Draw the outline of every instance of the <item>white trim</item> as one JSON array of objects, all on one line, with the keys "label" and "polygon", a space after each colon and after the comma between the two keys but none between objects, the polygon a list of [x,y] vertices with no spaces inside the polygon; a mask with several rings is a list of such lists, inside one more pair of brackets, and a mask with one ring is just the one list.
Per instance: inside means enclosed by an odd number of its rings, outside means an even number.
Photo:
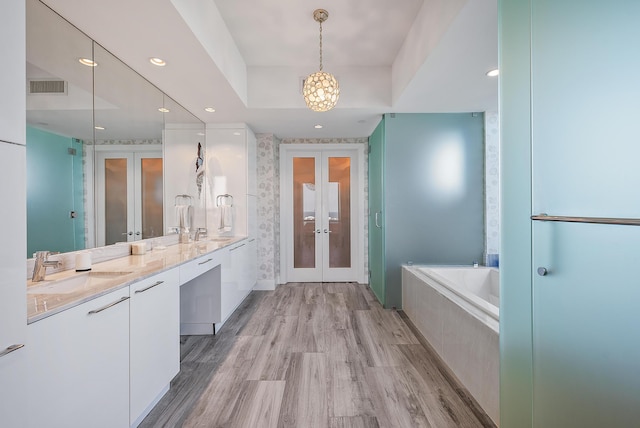
[{"label": "white trim", "polygon": [[253,289],[253,290],[262,291],[272,291],[276,289],[276,284],[275,280],[258,280],[256,284]]},{"label": "white trim", "polygon": [[365,211],[364,190],[365,186],[364,167],[364,145],[360,144],[281,144],[280,149],[280,220],[280,247],[281,251],[280,264],[280,277],[277,282],[285,284],[288,280],[287,264],[290,256],[288,241],[290,237],[291,214],[285,209],[287,205],[286,190],[290,171],[287,159],[290,152],[306,152],[319,154],[333,152],[345,152],[355,156],[353,173],[358,182],[354,188],[354,208],[356,220],[351,230],[355,253],[354,262],[355,278],[347,280],[354,280],[360,283],[366,283],[364,264],[364,225]]},{"label": "white trim", "polygon": [[95,151],[98,152],[159,152],[164,152],[164,144],[120,144],[118,145],[93,145]]}]

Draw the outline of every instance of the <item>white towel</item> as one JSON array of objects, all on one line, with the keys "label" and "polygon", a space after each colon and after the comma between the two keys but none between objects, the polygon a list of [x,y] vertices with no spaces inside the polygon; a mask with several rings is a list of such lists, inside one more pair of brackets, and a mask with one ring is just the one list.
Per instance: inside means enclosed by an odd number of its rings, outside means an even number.
[{"label": "white towel", "polygon": [[190,230],[192,224],[193,218],[193,207],[190,205],[176,205],[175,208],[176,218],[178,225],[180,231],[186,230]]},{"label": "white towel", "polygon": [[218,230],[221,232],[231,232],[233,224],[232,223],[232,206],[228,205],[220,205],[220,221]]}]

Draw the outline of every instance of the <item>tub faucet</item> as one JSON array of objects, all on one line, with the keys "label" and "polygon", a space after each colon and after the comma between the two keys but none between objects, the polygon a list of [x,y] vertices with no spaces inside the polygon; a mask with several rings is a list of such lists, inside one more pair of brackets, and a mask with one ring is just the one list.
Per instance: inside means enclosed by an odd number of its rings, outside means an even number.
[{"label": "tub faucet", "polygon": [[32,282],[39,282],[45,280],[46,270],[47,267],[60,267],[61,264],[60,261],[49,261],[48,257],[51,253],[48,251],[37,251],[35,254],[35,259],[34,268],[32,276]]}]

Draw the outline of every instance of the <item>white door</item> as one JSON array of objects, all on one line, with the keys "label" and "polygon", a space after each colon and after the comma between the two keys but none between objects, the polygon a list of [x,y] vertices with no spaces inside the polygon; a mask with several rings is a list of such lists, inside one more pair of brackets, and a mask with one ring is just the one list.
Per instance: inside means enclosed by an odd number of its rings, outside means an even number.
[{"label": "white door", "polygon": [[97,221],[97,245],[101,246],[115,243],[139,240],[163,235],[163,207],[162,152],[147,152],[105,151],[96,153],[97,189],[96,195]]},{"label": "white door", "polygon": [[354,281],[363,282],[364,267],[363,256],[363,229],[362,222],[364,217],[363,196],[363,170],[361,163],[363,148],[350,146],[346,147],[333,145],[322,149],[317,146],[283,145],[281,149],[281,276],[281,282],[321,282]]}]

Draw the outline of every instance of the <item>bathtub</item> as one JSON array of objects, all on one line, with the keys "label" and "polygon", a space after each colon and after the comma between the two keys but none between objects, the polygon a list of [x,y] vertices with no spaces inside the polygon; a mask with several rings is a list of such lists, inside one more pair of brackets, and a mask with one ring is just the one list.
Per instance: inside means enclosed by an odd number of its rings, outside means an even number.
[{"label": "bathtub", "polygon": [[443,361],[493,421],[499,426],[499,272],[497,268],[479,267],[407,265],[402,268],[402,298],[403,310],[412,322]]}]

